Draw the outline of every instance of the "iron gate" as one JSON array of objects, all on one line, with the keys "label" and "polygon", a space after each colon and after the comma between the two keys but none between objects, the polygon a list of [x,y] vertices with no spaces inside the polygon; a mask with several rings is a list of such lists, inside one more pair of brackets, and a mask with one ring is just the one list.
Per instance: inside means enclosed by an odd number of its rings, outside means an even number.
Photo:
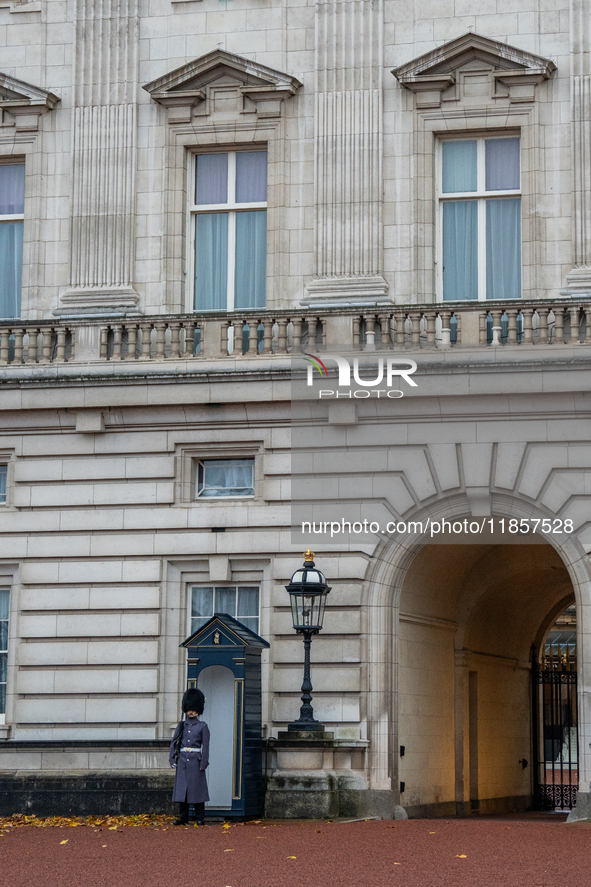
[{"label": "iron gate", "polygon": [[578,785],[578,753],[577,678],[576,650],[570,645],[554,644],[546,646],[540,666],[537,661],[537,656],[533,656],[533,708],[535,771],[535,802],[539,810],[569,810],[575,808]]}]

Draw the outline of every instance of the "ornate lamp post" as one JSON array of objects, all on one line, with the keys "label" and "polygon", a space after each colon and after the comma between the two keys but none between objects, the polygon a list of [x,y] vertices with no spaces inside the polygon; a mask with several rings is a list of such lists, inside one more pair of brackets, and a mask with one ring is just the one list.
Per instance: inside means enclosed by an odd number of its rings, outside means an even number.
[{"label": "ornate lamp post", "polygon": [[313,688],[310,677],[310,652],[312,635],[318,633],[322,628],[326,598],[331,589],[327,584],[324,575],[315,567],[314,554],[308,549],[305,556],[304,566],[293,574],[289,585],[285,586],[290,596],[294,630],[304,636],[304,679],[302,685],[302,702],[299,719],[288,724],[288,731],[324,731],[324,726],[314,718],[311,693]]}]

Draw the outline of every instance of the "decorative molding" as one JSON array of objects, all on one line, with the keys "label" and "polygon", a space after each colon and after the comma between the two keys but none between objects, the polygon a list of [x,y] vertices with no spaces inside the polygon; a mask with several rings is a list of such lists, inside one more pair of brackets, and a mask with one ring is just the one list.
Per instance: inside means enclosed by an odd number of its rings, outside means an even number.
[{"label": "decorative molding", "polygon": [[0,8],[8,8],[11,14],[16,13],[22,14],[23,13],[40,13],[42,10],[40,2],[34,2],[34,0],[25,0],[25,2],[20,2],[16,0],[16,2],[0,2]]},{"label": "decorative molding", "polygon": [[381,78],[383,43],[383,0],[370,4],[361,1],[326,0],[316,4],[316,37],[315,60],[317,87],[315,97],[315,221],[316,228],[314,278],[308,285],[306,303],[331,300],[335,303],[386,300],[388,286],[382,275],[383,252],[382,209],[383,184],[382,161],[383,103]]},{"label": "decorative molding", "polygon": [[0,109],[2,109],[2,123],[6,126],[12,122],[17,132],[38,131],[40,116],[55,108],[60,100],[58,96],[46,90],[0,72]]},{"label": "decorative molding", "polygon": [[209,115],[215,112],[215,88],[219,85],[231,103],[232,97],[236,100],[235,113],[248,113],[249,109],[245,99],[251,102],[258,117],[280,117],[283,101],[296,93],[303,86],[296,78],[240,56],[218,49],[188,63],[142,86],[154,100],[168,109],[168,121],[172,124],[190,122],[198,106],[205,102],[205,107],[199,110],[199,115]]},{"label": "decorative molding", "polygon": [[62,302],[73,310],[93,307],[104,310],[137,305],[139,298],[133,287],[133,251],[135,220],[134,204],[136,159],[138,38],[139,30],[138,0],[123,0],[115,9],[108,0],[77,0],[75,15],[75,76],[73,128],[73,193],[71,231],[71,285],[61,296]]},{"label": "decorative molding", "polygon": [[556,65],[550,60],[532,54],[515,47],[470,32],[391,70],[402,85],[416,94],[416,105],[418,109],[439,107],[447,90],[449,99],[459,98],[457,92],[451,89],[457,82],[456,70],[471,68],[474,72],[473,76],[478,77],[477,67],[480,62],[483,70],[492,69],[491,98],[508,98],[510,103],[533,103],[535,86],[549,77],[556,69]]}]

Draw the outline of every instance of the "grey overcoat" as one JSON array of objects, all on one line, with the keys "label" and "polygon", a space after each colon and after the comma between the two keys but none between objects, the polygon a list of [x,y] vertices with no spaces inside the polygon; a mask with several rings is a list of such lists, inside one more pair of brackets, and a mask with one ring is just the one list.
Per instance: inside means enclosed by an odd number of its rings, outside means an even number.
[{"label": "grey overcoat", "polygon": [[[183,734],[182,747],[201,748],[201,752],[181,752],[178,758],[172,800],[174,802],[202,803],[209,800],[206,775],[205,771],[209,763],[209,749],[210,735],[208,725],[197,718],[186,718],[182,723]],[[178,724],[170,746],[169,758],[171,766],[174,766],[174,745],[182,724]]]}]

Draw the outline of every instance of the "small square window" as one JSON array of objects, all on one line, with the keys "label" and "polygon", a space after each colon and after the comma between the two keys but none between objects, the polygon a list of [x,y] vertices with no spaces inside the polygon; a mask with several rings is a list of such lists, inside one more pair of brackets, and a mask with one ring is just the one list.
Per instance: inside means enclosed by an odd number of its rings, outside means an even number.
[{"label": "small square window", "polygon": [[210,459],[198,460],[196,476],[196,498],[203,498],[250,497],[254,496],[254,458],[245,459]]},{"label": "small square window", "polygon": [[239,586],[220,587],[206,586],[206,587],[191,587],[191,624],[190,629],[191,635],[200,628],[216,613],[225,613],[236,619],[258,635],[259,631],[259,587]]},{"label": "small square window", "polygon": [[5,505],[7,500],[7,470],[8,466],[5,464],[0,464],[0,505]]}]

